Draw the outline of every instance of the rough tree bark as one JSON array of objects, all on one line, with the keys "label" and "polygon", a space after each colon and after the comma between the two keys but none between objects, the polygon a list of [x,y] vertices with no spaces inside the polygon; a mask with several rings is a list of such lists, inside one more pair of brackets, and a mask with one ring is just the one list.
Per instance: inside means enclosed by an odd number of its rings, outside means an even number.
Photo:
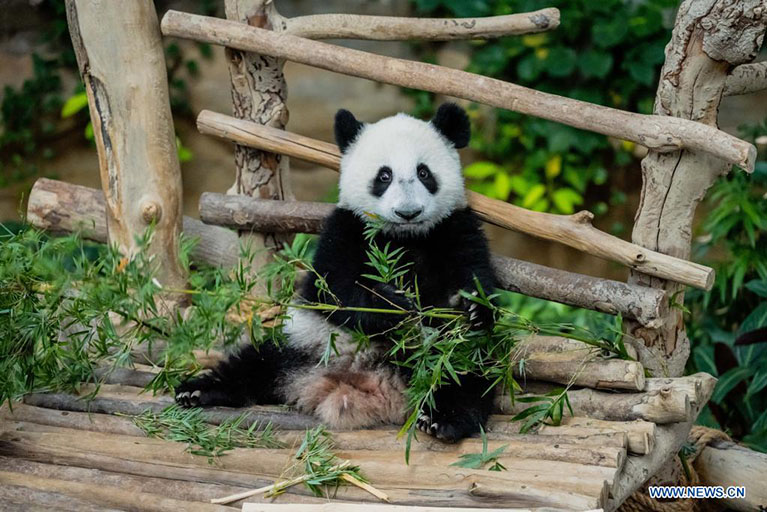
[{"label": "rough tree bark", "polygon": [[[288,121],[288,110],[286,105],[287,87],[283,73],[284,60],[226,47],[232,90],[233,110],[235,117],[277,128],[284,128]],[[289,200],[293,198],[289,178],[289,157],[240,145],[235,145],[236,179],[228,193],[270,199]],[[226,18],[269,30],[281,30],[283,18],[277,13],[271,0],[225,0]],[[255,256],[253,263],[255,270],[267,262],[273,249],[278,248],[290,237],[285,234],[240,232],[241,242],[247,245]]]},{"label": "rough tree bark", "polygon": [[[655,107],[655,114],[693,120],[716,128],[718,108],[729,72],[734,66],[748,62],[754,58],[762,45],[767,19],[767,2],[760,0],[734,2],[723,0],[686,0],[679,9],[672,38],[666,49],[666,60],[662,69]],[[693,218],[697,205],[717,178],[730,171],[732,165],[708,153],[685,150],[665,154],[651,150],[642,162],[643,187],[632,236],[634,243],[655,251],[685,259],[690,257]],[[657,376],[678,376],[682,374],[690,351],[680,307],[670,309],[661,328],[649,329],[632,322],[627,323],[627,332],[642,341],[649,349],[641,362]],[[629,282],[664,289],[677,304],[683,303],[684,286],[632,270]]]},{"label": "rough tree bark", "polygon": [[155,225],[150,253],[156,255],[157,277],[164,285],[182,288],[186,278],[178,260],[178,245],[182,219],[182,195],[181,178],[169,101],[167,77],[159,24],[153,3],[148,0],[129,2],[100,2],[92,0],[67,0],[66,5],[68,24],[80,71],[86,90],[98,154],[102,186],[106,200],[108,240],[128,256],[137,251],[136,237],[143,234],[151,223]]}]

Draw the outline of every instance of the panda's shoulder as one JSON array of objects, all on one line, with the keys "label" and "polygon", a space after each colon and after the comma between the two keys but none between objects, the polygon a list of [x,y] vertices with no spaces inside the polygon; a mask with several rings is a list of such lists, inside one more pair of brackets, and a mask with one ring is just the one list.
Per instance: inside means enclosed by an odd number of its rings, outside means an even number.
[{"label": "panda's shoulder", "polygon": [[476,214],[470,208],[466,207],[452,212],[447,218],[438,225],[435,234],[442,236],[449,236],[454,237],[458,235],[464,235],[483,234],[480,221]]},{"label": "panda's shoulder", "polygon": [[321,239],[327,240],[329,242],[348,239],[353,240],[360,238],[363,234],[364,228],[362,221],[350,210],[340,207],[336,207],[330,215],[324,220]]}]

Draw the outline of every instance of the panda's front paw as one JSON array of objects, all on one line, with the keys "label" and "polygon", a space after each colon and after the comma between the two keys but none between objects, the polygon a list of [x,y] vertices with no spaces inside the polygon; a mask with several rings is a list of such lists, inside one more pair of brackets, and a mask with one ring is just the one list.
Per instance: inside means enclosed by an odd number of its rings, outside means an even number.
[{"label": "panda's front paw", "polygon": [[[461,296],[461,306],[468,318],[468,320],[473,330],[478,330],[487,331],[492,330],[495,322],[493,311],[492,309],[471,299]],[[474,297],[478,297],[478,292],[475,291],[470,294]]]},{"label": "panda's front paw", "polygon": [[451,443],[458,441],[466,436],[461,425],[450,421],[446,418],[442,418],[422,413],[417,420],[416,425],[418,430],[443,441]]},{"label": "panda's front paw", "polygon": [[389,304],[407,311],[411,311],[415,309],[415,305],[411,299],[407,297],[404,291],[398,289],[393,285],[386,283],[378,283],[372,288],[375,294]]},{"label": "panda's front paw", "polygon": [[201,383],[199,378],[193,378],[182,383],[176,387],[176,391],[175,400],[178,405],[186,408],[197,407],[201,405],[202,390],[200,385]]}]

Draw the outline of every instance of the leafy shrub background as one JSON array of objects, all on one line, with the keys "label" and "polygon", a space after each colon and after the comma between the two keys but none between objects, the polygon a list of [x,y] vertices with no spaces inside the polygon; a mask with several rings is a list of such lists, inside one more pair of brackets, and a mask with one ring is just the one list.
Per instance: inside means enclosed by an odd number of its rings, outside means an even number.
[{"label": "leafy shrub background", "polygon": [[[687,331],[693,345],[688,372],[706,371],[721,378],[710,404],[703,412],[698,422],[723,429],[757,449],[767,452],[767,335],[736,344],[737,337],[767,325],[767,155],[761,154],[753,176],[736,170],[713,186],[703,207],[707,214],[698,229],[693,258],[717,268],[717,282],[710,293],[690,289],[685,298]],[[545,33],[470,43],[468,71],[501,79],[538,90],[635,112],[651,114],[660,69],[678,1],[674,0],[608,1],[569,0],[555,1],[514,0],[412,0],[420,15],[465,17],[510,14],[552,6],[561,9],[561,27]],[[464,170],[470,187],[489,196],[535,210],[568,214],[583,206],[599,215],[626,200],[625,176],[638,175],[638,155],[633,144],[507,111],[475,107],[472,112],[475,129],[470,146],[479,158]],[[610,325],[610,317],[520,296],[510,296],[511,307],[537,322],[564,321],[590,325],[592,329]],[[417,114],[428,114],[433,108],[433,95],[414,91]],[[742,137],[752,140],[767,135],[767,122],[760,126],[743,127]],[[426,59],[435,60],[437,45],[419,46]],[[622,225],[615,225],[612,231],[621,232]]]},{"label": "leafy shrub background", "polygon": [[[642,113],[651,113],[660,68],[664,60],[664,48],[669,39],[676,0],[622,1],[557,0],[545,2],[530,0],[413,0],[417,11],[421,15],[462,17],[499,15],[530,11],[551,6],[561,10],[561,26],[550,32],[471,43],[468,71],[501,79],[539,90],[599,104]],[[470,145],[481,158],[465,169],[470,187],[489,196],[535,210],[569,214],[586,203],[597,214],[604,214],[610,204],[622,204],[627,198],[622,190],[613,189],[612,182],[629,166],[633,173],[637,164],[634,144],[626,141],[609,141],[606,137],[555,123],[499,109],[488,112],[478,109],[473,112],[475,130]],[[418,111],[431,109],[430,96],[418,92]],[[431,46],[423,51],[427,55],[436,48]]]},{"label": "leafy shrub background", "polygon": [[[54,142],[72,131],[81,131],[86,139],[92,140],[93,136],[84,88],[79,78],[76,60],[67,26],[65,4],[62,0],[45,0],[36,8],[47,20],[40,30],[43,53],[33,53],[33,75],[18,88],[5,86],[0,104],[0,187],[8,186],[40,173],[40,163],[55,156]],[[197,43],[195,52],[170,41],[165,47],[171,105],[174,115],[191,115],[188,102],[188,82],[198,75],[198,59],[212,57],[211,45]],[[212,0],[198,0],[198,13],[215,15],[216,3]],[[181,162],[189,160],[193,154],[177,140]],[[64,86],[69,77],[75,78],[77,85],[68,91]],[[164,2],[157,2],[159,10]]]}]

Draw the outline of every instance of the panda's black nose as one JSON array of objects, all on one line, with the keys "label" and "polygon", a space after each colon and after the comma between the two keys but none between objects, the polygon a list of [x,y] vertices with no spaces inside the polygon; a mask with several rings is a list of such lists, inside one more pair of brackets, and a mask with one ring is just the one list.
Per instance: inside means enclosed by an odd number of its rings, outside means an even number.
[{"label": "panda's black nose", "polygon": [[422,213],[423,209],[422,208],[415,210],[395,210],[395,214],[405,220],[409,221],[414,219]]}]

